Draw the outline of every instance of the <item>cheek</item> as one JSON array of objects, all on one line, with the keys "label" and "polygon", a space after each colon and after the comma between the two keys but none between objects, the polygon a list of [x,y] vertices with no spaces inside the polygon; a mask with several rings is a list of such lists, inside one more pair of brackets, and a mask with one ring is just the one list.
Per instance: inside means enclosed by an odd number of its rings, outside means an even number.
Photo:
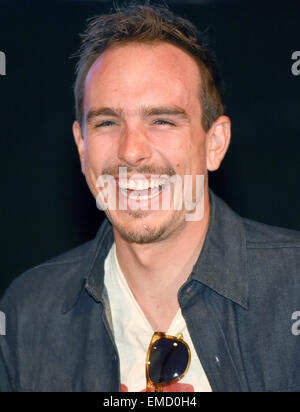
[{"label": "cheek", "polygon": [[107,151],[103,142],[98,141],[91,139],[86,141],[88,142],[87,143],[85,149],[85,160],[86,168],[91,170],[100,174],[104,164],[105,158]]},{"label": "cheek", "polygon": [[184,174],[205,174],[206,168],[206,156],[205,143],[199,143],[196,145],[189,143],[186,148],[181,148],[180,161],[179,158],[176,167],[180,170],[184,170]]},{"label": "cheek", "polygon": [[94,142],[88,141],[85,148],[85,177],[88,185],[91,191],[95,198],[98,194],[99,190],[97,187],[97,180],[102,174],[103,167],[104,163],[104,158],[103,160],[104,153],[103,149],[100,144]]}]

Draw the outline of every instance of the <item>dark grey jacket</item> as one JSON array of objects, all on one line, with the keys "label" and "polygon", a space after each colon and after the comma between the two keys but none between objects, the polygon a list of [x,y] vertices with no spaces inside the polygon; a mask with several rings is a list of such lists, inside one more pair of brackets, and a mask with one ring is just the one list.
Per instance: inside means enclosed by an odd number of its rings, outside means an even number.
[{"label": "dark grey jacket", "polygon": [[[197,353],[214,391],[300,391],[300,339],[293,314],[300,310],[300,232],[274,227],[241,218],[220,199],[210,191],[211,207],[211,220],[203,249],[189,278],[179,291],[178,299]],[[104,273],[104,260],[114,240],[111,224],[105,219],[95,239],[28,271],[13,282],[0,303],[0,310],[6,314],[6,336],[0,336],[0,386],[3,391],[120,391],[119,358],[111,330],[109,307],[103,285]]]}]

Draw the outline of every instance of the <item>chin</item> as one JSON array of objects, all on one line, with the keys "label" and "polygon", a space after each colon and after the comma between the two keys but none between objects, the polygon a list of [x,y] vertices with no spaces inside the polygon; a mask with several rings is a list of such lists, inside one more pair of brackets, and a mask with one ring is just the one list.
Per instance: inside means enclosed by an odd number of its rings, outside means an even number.
[{"label": "chin", "polygon": [[162,211],[158,216],[158,212],[138,210],[136,211],[120,211],[116,214],[109,214],[108,217],[116,231],[119,233],[122,238],[131,243],[144,244],[154,243],[163,240],[166,236],[170,229],[171,222],[174,222],[173,212],[172,216],[161,216]]}]

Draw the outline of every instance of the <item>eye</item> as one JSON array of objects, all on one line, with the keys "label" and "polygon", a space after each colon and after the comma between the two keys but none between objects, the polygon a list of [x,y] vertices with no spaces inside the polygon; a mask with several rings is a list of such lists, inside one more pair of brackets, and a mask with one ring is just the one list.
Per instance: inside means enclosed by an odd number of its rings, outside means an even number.
[{"label": "eye", "polygon": [[158,120],[154,121],[154,124],[161,125],[167,125],[174,126],[176,125],[172,122],[161,119],[156,119]]},{"label": "eye", "polygon": [[110,120],[106,120],[108,121],[104,121],[96,125],[96,128],[101,127],[106,127],[111,126],[115,124],[115,122]]}]

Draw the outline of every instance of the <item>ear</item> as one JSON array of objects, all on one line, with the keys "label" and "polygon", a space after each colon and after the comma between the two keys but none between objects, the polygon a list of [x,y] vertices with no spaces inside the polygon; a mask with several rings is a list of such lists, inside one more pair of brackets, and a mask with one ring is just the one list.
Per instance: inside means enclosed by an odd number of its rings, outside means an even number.
[{"label": "ear", "polygon": [[84,175],[85,173],[85,167],[84,140],[82,136],[81,128],[79,123],[77,120],[73,123],[73,127],[72,127],[74,139],[76,144],[79,155],[81,166],[81,170]]},{"label": "ear", "polygon": [[220,166],[223,159],[228,149],[230,143],[231,135],[231,123],[230,119],[226,116],[220,116],[214,123],[209,131],[207,135],[206,153],[207,159],[207,168],[209,171],[213,171],[217,170]]}]

